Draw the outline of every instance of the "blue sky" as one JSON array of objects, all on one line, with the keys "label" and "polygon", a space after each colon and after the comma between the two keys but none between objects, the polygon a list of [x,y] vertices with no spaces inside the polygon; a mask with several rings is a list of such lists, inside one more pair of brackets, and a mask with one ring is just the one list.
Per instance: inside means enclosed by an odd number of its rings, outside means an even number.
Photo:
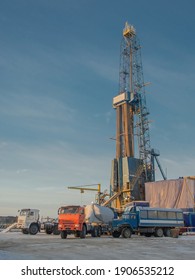
[{"label": "blue sky", "polygon": [[[195,63],[195,19],[194,15],[195,5],[193,1],[117,0],[110,1],[102,0],[12,0],[8,1],[0,0],[0,7],[0,205],[0,215],[16,215],[18,209],[25,207],[39,208],[43,216],[56,216],[58,207],[63,204],[78,204],[91,202],[94,198],[94,192],[87,192],[81,195],[79,191],[67,190],[66,186],[101,183],[103,190],[109,188],[111,161],[115,156],[115,142],[109,139],[115,136],[115,112],[112,106],[112,98],[118,94],[120,44],[122,37],[122,30],[126,21],[134,26],[142,46],[142,58],[145,82],[152,82],[146,89],[147,106],[150,112],[150,130],[151,146],[161,151],[160,161],[169,179],[174,179],[180,176],[195,175],[195,151],[194,147],[195,131],[194,125],[195,85],[194,67]],[[162,178],[157,170],[157,180]]]}]

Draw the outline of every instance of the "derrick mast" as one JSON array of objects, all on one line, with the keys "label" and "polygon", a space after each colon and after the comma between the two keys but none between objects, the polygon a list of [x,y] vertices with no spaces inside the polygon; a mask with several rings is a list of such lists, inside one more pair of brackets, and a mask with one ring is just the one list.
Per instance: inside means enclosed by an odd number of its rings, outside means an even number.
[{"label": "derrick mast", "polygon": [[116,158],[112,161],[111,191],[113,199],[112,201],[113,207],[120,208],[130,201],[144,199],[144,182],[154,180],[154,172],[151,160],[151,154],[149,130],[148,117],[149,113],[146,106],[145,89],[141,56],[141,48],[134,27],[126,23],[125,27],[123,31],[123,36],[121,44],[120,64],[119,83],[119,94],[113,98],[113,106],[116,110]]}]

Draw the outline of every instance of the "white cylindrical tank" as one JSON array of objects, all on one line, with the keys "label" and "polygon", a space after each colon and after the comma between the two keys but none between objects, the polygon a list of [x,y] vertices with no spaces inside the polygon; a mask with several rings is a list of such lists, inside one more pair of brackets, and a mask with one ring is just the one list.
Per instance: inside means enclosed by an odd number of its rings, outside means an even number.
[{"label": "white cylindrical tank", "polygon": [[102,223],[106,224],[110,222],[114,218],[114,214],[113,210],[107,207],[101,206],[97,204],[93,204],[87,205],[85,207],[85,218],[86,222],[91,223],[97,223],[102,224]]}]

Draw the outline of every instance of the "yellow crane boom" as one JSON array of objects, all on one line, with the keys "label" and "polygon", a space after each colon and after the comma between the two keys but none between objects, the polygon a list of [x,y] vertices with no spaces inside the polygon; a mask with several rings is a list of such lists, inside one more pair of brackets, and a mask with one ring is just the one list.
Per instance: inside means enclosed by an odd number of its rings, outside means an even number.
[{"label": "yellow crane boom", "polygon": [[[91,184],[87,185],[75,186],[70,186],[66,188],[71,189],[80,190],[81,193],[84,193],[84,191],[94,191],[98,192],[98,203],[100,202],[101,188],[101,184]],[[97,188],[90,188],[93,186],[97,186]]]}]

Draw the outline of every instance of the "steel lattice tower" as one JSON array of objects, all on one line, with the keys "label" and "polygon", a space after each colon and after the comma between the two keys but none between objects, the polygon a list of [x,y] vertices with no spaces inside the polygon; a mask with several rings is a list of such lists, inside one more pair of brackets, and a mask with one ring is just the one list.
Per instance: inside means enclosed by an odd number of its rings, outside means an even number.
[{"label": "steel lattice tower", "polygon": [[[121,53],[120,74],[119,89],[119,93],[125,92],[130,95],[129,105],[130,109],[131,115],[130,123],[135,126],[136,130],[134,133],[132,128],[131,138],[133,139],[135,134],[137,135],[138,144],[139,158],[143,161],[146,179],[146,181],[151,180],[151,152],[150,141],[149,128],[148,115],[149,113],[146,104],[145,87],[143,75],[143,71],[141,55],[141,47],[134,28],[127,23],[123,32],[123,37],[121,45]],[[129,156],[135,156],[133,154]]]},{"label": "steel lattice tower", "polygon": [[[153,181],[154,177],[154,172],[151,159],[151,153],[149,129],[148,115],[149,113],[146,106],[145,87],[143,76],[143,71],[141,55],[141,47],[134,28],[127,23],[123,31],[123,36],[121,44],[120,64],[119,83],[119,94],[113,98],[113,106],[116,110],[116,158],[113,162],[112,169],[111,186],[112,194],[116,196],[115,207],[120,207],[133,199],[144,199],[143,187],[145,181]],[[135,157],[136,152],[139,154]],[[135,142],[135,138],[137,138],[137,142]]]}]

